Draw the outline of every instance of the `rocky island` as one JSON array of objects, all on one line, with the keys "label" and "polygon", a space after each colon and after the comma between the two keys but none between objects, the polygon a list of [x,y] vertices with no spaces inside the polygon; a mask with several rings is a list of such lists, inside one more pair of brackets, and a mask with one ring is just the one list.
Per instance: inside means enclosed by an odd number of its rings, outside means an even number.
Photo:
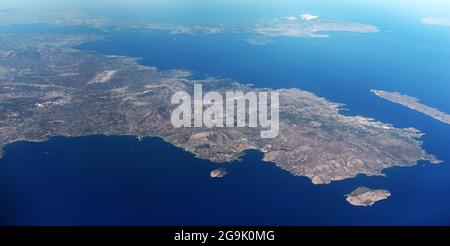
[{"label": "rocky island", "polygon": [[227,173],[226,169],[222,168],[217,168],[219,169],[216,169],[212,171],[211,170],[210,176],[213,178],[221,178],[227,175]]},{"label": "rocky island", "polygon": [[347,116],[340,114],[340,104],[331,102],[312,93],[298,89],[279,89],[280,101],[280,131],[277,137],[272,139],[261,139],[259,128],[173,128],[170,118],[174,107],[169,100],[176,91],[192,92],[194,83],[202,83],[205,91],[213,90],[222,93],[226,91],[269,91],[226,79],[209,78],[200,80],[189,77],[191,73],[181,70],[163,70],[138,64],[135,58],[106,55],[94,52],[73,49],[76,45],[101,38],[93,35],[39,34],[16,33],[0,35],[0,146],[16,141],[44,141],[53,136],[121,135],[144,136],[155,136],[192,153],[197,157],[215,162],[228,162],[238,159],[247,149],[256,149],[264,152],[264,159],[295,175],[309,177],[315,185],[354,177],[359,174],[381,175],[384,168],[395,166],[411,166],[422,160],[439,163],[437,158],[423,150],[420,138],[423,134],[413,128],[400,128],[361,116]]},{"label": "rocky island", "polygon": [[391,194],[389,191],[381,189],[373,190],[366,187],[360,187],[355,190],[351,193],[347,195],[346,194],[346,199],[351,205],[358,206],[371,206],[377,202],[388,198]]},{"label": "rocky island", "polygon": [[379,90],[371,90],[374,94],[382,98],[395,103],[402,105],[418,112],[422,113],[446,124],[450,124],[450,115],[440,111],[439,110],[420,103],[420,99],[406,95],[401,94],[397,92],[390,92]]}]

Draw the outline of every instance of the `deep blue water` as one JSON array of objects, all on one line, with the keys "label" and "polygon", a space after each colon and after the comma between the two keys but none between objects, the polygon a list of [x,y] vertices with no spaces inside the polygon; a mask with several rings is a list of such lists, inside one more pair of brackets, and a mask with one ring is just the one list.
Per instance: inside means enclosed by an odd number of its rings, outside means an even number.
[{"label": "deep blue water", "polygon": [[[357,114],[375,118],[399,127],[415,127],[427,134],[423,137],[425,149],[446,162],[440,165],[422,163],[412,168],[393,168],[386,170],[387,177],[369,177],[363,176],[326,185],[313,186],[305,177],[295,177],[271,164],[261,161],[261,153],[249,151],[240,162],[220,165],[196,159],[192,155],[154,138],[146,138],[141,142],[131,137],[108,137],[96,136],[77,138],[56,137],[42,143],[17,142],[7,146],[5,156],[0,162],[0,218],[2,224],[41,225],[208,225],[236,224],[301,225],[399,225],[450,225],[450,126],[398,105],[383,100],[370,94],[369,89],[381,89],[397,91],[419,97],[426,103],[450,113],[450,48],[448,44],[450,31],[438,28],[411,27],[399,28],[395,31],[372,34],[334,34],[329,40],[277,38],[275,43],[263,46],[246,44],[244,35],[226,34],[204,36],[170,35],[166,33],[135,30],[112,33],[108,40],[84,44],[77,48],[112,54],[142,57],[141,63],[164,69],[180,68],[194,71],[199,76],[211,75],[274,88],[297,87],[314,92],[333,101],[347,104],[348,111],[342,113],[353,115]],[[344,195],[360,186],[389,189],[393,195],[369,208],[353,207],[346,202]],[[211,179],[208,172],[218,167],[226,167],[229,173],[224,179]]]},{"label": "deep blue water", "polygon": [[[328,185],[314,186],[304,177],[295,177],[271,164],[260,161],[262,154],[255,151],[248,151],[243,160],[227,164],[215,164],[208,161],[194,159],[192,155],[156,138],[146,138],[141,142],[132,137],[114,137],[93,136],[76,138],[55,137],[44,143],[21,142],[7,145],[5,158],[0,163],[1,223],[11,225],[208,225],[261,225],[272,225],[391,224],[449,224],[447,201],[449,168],[445,166],[420,166],[409,168],[393,168],[387,171],[388,178],[378,177],[369,178],[362,176]],[[344,200],[345,195],[361,184],[381,188],[388,188],[394,194],[389,199],[367,208],[353,207]],[[209,178],[209,172],[216,167],[227,167],[229,174],[223,179]]]}]

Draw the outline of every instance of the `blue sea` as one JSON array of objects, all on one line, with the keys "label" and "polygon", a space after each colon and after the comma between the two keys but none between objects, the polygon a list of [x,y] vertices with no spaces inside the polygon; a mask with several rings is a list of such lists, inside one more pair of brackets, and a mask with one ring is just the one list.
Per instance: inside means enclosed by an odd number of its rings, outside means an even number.
[{"label": "blue sea", "polygon": [[[240,161],[224,164],[218,164],[202,160],[157,138],[146,137],[141,141],[131,136],[54,137],[42,143],[18,142],[6,145],[4,158],[0,160],[0,224],[5,225],[450,225],[450,126],[404,107],[386,101],[371,94],[370,89],[396,91],[420,98],[425,103],[450,114],[450,28],[421,25],[406,18],[393,22],[394,17],[390,16],[376,23],[382,31],[374,34],[331,33],[331,38],[323,39],[291,38],[274,38],[275,42],[265,45],[253,45],[244,41],[251,36],[242,34],[188,35],[171,35],[166,32],[134,29],[107,33],[108,39],[79,45],[78,49],[142,58],[139,63],[164,69],[186,69],[194,72],[197,77],[231,78],[243,83],[251,83],[258,87],[284,88],[294,87],[313,92],[334,102],[345,103],[343,114],[371,117],[401,127],[415,127],[426,134],[423,138],[425,150],[445,162],[437,166],[420,161],[417,166],[406,168],[388,168],[385,177],[368,177],[363,175],[326,185],[313,185],[306,177],[296,177],[270,163],[262,161],[262,152],[248,151]],[[345,195],[360,186],[388,189],[393,195],[371,207],[354,207],[345,202]],[[49,31],[71,33],[94,32],[80,27],[62,30],[42,27],[39,32]],[[209,172],[219,167],[225,167],[229,174],[221,179],[210,178]],[[1,32],[22,31],[29,29],[15,26]],[[363,18],[356,13],[354,18]]]}]

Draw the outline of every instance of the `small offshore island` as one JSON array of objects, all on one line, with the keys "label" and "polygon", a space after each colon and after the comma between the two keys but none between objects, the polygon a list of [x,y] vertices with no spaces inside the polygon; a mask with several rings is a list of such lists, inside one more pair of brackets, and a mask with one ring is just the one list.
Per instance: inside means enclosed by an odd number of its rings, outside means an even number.
[{"label": "small offshore island", "polygon": [[420,99],[406,95],[403,95],[397,92],[390,92],[379,90],[371,90],[374,94],[384,99],[404,106],[416,111],[424,114],[437,120],[450,125],[450,115],[440,111],[439,110],[420,103]]},{"label": "small offshore island", "polygon": [[217,168],[219,169],[214,169],[216,170],[211,171],[210,176],[213,178],[222,178],[227,175],[227,173],[226,169],[222,168]]},{"label": "small offshore island", "polygon": [[358,206],[371,206],[377,202],[383,200],[387,199],[391,194],[389,191],[381,189],[373,190],[369,188],[365,187],[359,187],[351,193],[346,195],[346,199],[351,205]]}]

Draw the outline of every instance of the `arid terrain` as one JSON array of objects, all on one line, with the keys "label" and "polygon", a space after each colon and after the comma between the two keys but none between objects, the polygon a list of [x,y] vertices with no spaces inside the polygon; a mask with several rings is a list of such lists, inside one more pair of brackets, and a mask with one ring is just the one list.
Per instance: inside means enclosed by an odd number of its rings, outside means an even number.
[{"label": "arid terrain", "polygon": [[346,200],[351,204],[355,206],[371,206],[375,204],[377,202],[388,198],[391,194],[389,191],[380,189],[373,190],[369,188],[364,187],[360,187],[353,191],[352,193],[348,194]]},{"label": "arid terrain", "polygon": [[96,36],[43,34],[0,34],[0,146],[16,141],[44,141],[53,136],[81,136],[101,134],[110,135],[155,136],[186,150],[200,158],[218,162],[227,162],[238,159],[246,149],[256,149],[264,152],[264,159],[295,175],[308,177],[317,185],[353,177],[358,174],[381,175],[384,168],[395,166],[411,166],[422,160],[438,163],[438,159],[422,150],[421,133],[413,128],[400,129],[375,120],[359,116],[345,116],[339,113],[341,104],[333,103],[312,93],[298,89],[280,89],[280,131],[278,137],[271,139],[261,139],[259,128],[174,128],[170,122],[171,113],[175,106],[170,103],[171,96],[178,91],[192,92],[194,83],[202,83],[204,91],[266,91],[270,89],[256,88],[230,80],[211,78],[200,80],[191,78],[189,72],[180,70],[161,71],[156,68],[139,65],[134,58],[105,55],[93,52],[80,51],[71,48],[78,44],[101,38]]}]

